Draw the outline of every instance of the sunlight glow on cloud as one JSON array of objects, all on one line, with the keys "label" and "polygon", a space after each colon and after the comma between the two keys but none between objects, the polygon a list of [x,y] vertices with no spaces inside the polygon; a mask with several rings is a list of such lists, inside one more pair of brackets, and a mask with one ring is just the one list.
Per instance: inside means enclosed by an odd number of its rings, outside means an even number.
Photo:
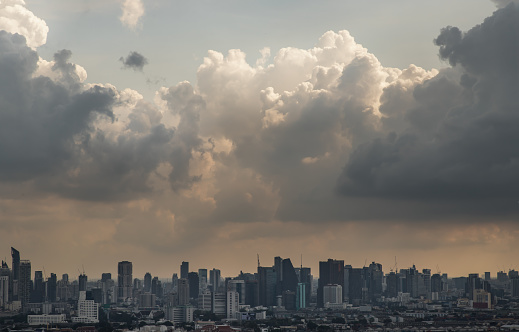
[{"label": "sunlight glow on cloud", "polygon": [[134,29],[138,26],[140,18],[145,14],[144,5],[142,0],[123,0],[121,5],[122,13],[120,17],[122,24],[129,28]]},{"label": "sunlight glow on cloud", "polygon": [[13,33],[17,33],[23,35],[27,41],[27,45],[34,49],[46,43],[47,35],[49,29],[44,20],[37,17],[29,10],[25,6],[25,2],[22,0],[4,0],[0,2],[0,30],[4,30]]}]

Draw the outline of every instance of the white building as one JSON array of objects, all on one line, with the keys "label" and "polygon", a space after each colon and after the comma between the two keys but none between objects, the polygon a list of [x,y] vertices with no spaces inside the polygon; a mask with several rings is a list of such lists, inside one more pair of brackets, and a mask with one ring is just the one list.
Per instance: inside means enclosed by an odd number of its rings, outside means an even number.
[{"label": "white building", "polygon": [[323,287],[323,301],[325,305],[328,303],[332,305],[337,304],[343,304],[342,287],[341,285],[327,285]]},{"label": "white building", "polygon": [[227,294],[227,311],[226,309],[227,318],[231,319],[235,319],[236,317],[236,313],[239,312],[239,293],[235,291],[228,291]]},{"label": "white building", "polygon": [[29,325],[42,325],[53,324],[66,323],[66,316],[65,314],[62,314],[58,315],[29,315],[27,316],[27,320]]},{"label": "white building", "polygon": [[72,317],[72,321],[75,323],[99,323],[98,314],[98,304],[91,300],[86,300],[86,291],[80,291],[78,303],[78,317]]},{"label": "white building", "polygon": [[199,293],[198,302],[198,309],[199,309],[203,311],[211,311],[212,307],[212,296],[211,292],[206,290],[206,291],[201,292]]},{"label": "white building", "polygon": [[175,323],[192,322],[194,321],[193,316],[195,309],[194,307],[188,306],[179,306],[177,307],[168,307],[165,311],[165,315],[167,320],[173,321]]}]

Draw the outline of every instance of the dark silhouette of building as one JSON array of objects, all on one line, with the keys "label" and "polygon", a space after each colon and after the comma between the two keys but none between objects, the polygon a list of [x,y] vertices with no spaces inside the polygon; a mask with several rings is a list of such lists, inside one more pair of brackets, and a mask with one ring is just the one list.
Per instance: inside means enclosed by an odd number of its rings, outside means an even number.
[{"label": "dark silhouette of building", "polygon": [[12,266],[12,286],[11,299],[14,301],[19,300],[18,292],[19,288],[18,283],[20,276],[20,255],[19,251],[12,247],[11,246]]},{"label": "dark silhouette of building", "polygon": [[363,297],[364,279],[364,268],[350,268],[349,271],[349,286],[348,284],[349,292],[349,302],[355,305],[359,305],[362,301]]},{"label": "dark silhouette of building", "polygon": [[213,268],[210,272],[210,284],[212,285],[212,289],[214,292],[218,292],[220,287],[221,270]]},{"label": "dark silhouette of building", "polygon": [[31,293],[31,302],[34,303],[40,303],[44,302],[45,298],[45,284],[42,271],[35,271],[34,283],[33,290]]},{"label": "dark silhouette of building", "polygon": [[189,290],[189,294],[190,298],[192,298],[197,299],[199,295],[199,277],[197,272],[189,272],[188,275]]},{"label": "dark silhouette of building", "polygon": [[28,260],[21,260],[19,263],[19,269],[18,292],[18,298],[21,302],[22,306],[26,305],[26,304],[30,303],[30,296],[32,287],[31,272],[31,262]]},{"label": "dark silhouette of building", "polygon": [[79,284],[79,291],[86,291],[87,289],[87,279],[88,281],[87,275],[83,274],[80,274],[78,278]]},{"label": "dark silhouette of building", "polygon": [[272,306],[276,304],[276,295],[277,275],[274,267],[262,267],[258,266],[258,273],[259,295],[259,304],[265,306]]},{"label": "dark silhouette of building", "polygon": [[181,278],[187,279],[188,278],[189,268],[189,262],[187,262],[183,261],[180,267],[180,274]]},{"label": "dark silhouette of building", "polygon": [[151,275],[149,272],[147,272],[144,277],[144,292],[147,293],[151,293],[152,276]]},{"label": "dark silhouette of building", "polygon": [[318,307],[324,307],[323,296],[323,290],[324,286],[329,285],[340,285],[342,288],[344,285],[344,260],[338,260],[328,259],[328,261],[319,261],[319,277],[317,295]]},{"label": "dark silhouette of building", "polygon": [[51,276],[47,279],[46,288],[46,297],[48,302],[56,302],[57,300],[57,275],[51,272]]},{"label": "dark silhouette of building", "polygon": [[127,297],[128,298],[132,297],[133,293],[132,291],[133,285],[132,267],[132,263],[128,261],[123,261],[118,263],[118,302],[124,301]]}]

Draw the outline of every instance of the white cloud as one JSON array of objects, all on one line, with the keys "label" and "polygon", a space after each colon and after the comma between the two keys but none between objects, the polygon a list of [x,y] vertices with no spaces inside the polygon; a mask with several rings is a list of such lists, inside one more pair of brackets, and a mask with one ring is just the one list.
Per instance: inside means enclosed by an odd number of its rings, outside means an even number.
[{"label": "white cloud", "polygon": [[121,6],[122,12],[120,17],[120,21],[126,26],[134,30],[138,25],[140,18],[144,15],[145,9],[144,11],[144,6],[141,0],[124,0]]},{"label": "white cloud", "polygon": [[44,20],[41,19],[36,16],[29,10],[25,6],[25,2],[22,0],[4,0],[0,2],[0,30],[5,30],[11,33],[17,33],[24,36],[27,41],[27,45],[34,49],[46,43],[46,40],[49,29]]}]

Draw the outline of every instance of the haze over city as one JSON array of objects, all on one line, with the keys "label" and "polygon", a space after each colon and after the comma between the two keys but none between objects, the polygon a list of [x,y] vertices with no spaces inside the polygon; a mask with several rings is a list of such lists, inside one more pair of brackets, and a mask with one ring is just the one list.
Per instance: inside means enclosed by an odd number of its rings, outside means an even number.
[{"label": "haze over city", "polygon": [[122,1],[8,0],[0,3],[0,252],[6,262],[12,245],[37,269],[73,275],[84,268],[90,277],[116,271],[117,262],[131,260],[135,277],[148,273],[169,279],[183,261],[189,261],[193,270],[220,268],[224,277],[257,270],[257,255],[269,266],[275,256],[290,257],[294,266],[307,265],[317,275],[319,261],[334,258],[359,267],[370,261],[392,266],[425,268],[455,276],[518,269],[517,246],[519,239],[519,129],[519,2],[501,0],[417,1],[204,1],[126,0]]}]

